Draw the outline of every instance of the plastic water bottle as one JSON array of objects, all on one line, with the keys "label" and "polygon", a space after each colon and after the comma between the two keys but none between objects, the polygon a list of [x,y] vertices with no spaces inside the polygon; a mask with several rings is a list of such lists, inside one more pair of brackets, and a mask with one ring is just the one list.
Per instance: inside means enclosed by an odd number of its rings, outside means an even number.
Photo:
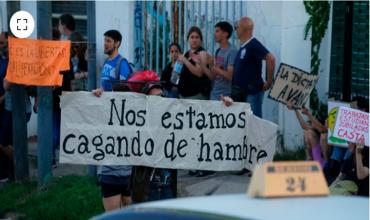
[{"label": "plastic water bottle", "polygon": [[176,61],[176,62],[173,69],[171,77],[171,81],[174,85],[178,85],[180,77],[181,72],[183,67],[183,63],[179,62],[181,61]]}]

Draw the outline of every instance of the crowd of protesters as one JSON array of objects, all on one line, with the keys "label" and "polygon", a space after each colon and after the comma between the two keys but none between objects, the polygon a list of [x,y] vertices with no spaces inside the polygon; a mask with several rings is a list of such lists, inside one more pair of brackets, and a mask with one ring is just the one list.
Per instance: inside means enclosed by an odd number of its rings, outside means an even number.
[{"label": "crowd of protesters", "polygon": [[[214,41],[220,45],[214,54],[210,54],[203,46],[203,35],[201,29],[195,26],[189,28],[186,38],[190,49],[184,52],[178,43],[171,43],[168,49],[170,61],[162,72],[140,87],[139,92],[151,95],[183,99],[214,100],[223,100],[227,106],[233,101],[250,103],[253,114],[262,118],[262,108],[264,93],[272,87],[273,75],[275,68],[275,57],[253,34],[254,25],[252,19],[243,16],[234,27],[226,21],[221,21],[214,26]],[[340,148],[336,146],[330,146],[327,142],[327,126],[324,121],[316,119],[307,108],[294,111],[303,130],[307,160],[317,160],[323,168],[328,184],[332,186],[333,191],[338,188],[347,189],[346,193],[368,196],[369,164],[368,147],[364,147],[363,139],[356,143],[348,143],[348,148]],[[162,169],[138,166],[99,166],[98,171],[98,178],[101,189],[103,204],[106,211],[114,210],[129,204],[176,197],[177,193],[177,170]],[[88,89],[86,85],[88,73],[86,40],[75,30],[75,21],[72,15],[65,14],[60,17],[58,28],[53,30],[53,40],[68,40],[72,42],[71,49],[70,70],[63,72],[63,85],[53,90],[53,165],[56,166],[56,154],[59,147],[61,111],[59,102],[62,91],[83,91]],[[104,34],[104,52],[107,56],[101,71],[100,87],[91,92],[99,98],[103,92],[112,91],[130,91],[129,80],[134,77],[139,77],[146,72],[134,72],[129,61],[119,54],[118,49],[123,44],[121,32],[115,30],[107,30]],[[6,69],[8,61],[7,52],[7,33],[1,33],[0,38],[0,115],[1,119],[0,130],[0,181],[13,180],[12,141],[11,96],[11,84],[5,80]],[[368,112],[368,101],[360,97],[357,101],[357,108]],[[203,177],[215,173],[211,171],[204,171],[190,170],[189,174],[198,177]],[[241,45],[238,49],[228,41],[235,30]],[[27,120],[29,120],[32,111],[30,99],[28,94],[26,98],[27,108]],[[262,61],[266,62],[265,78],[262,73]],[[310,123],[305,121],[301,114],[308,116]],[[37,98],[35,98],[35,105],[33,109],[37,113]],[[288,103],[287,108],[293,110],[292,105]],[[247,171],[243,170],[238,174],[243,174]]]},{"label": "crowd of protesters", "polygon": [[[307,160],[311,160],[318,161],[323,169],[326,180],[329,186],[332,194],[369,196],[369,148],[364,146],[365,140],[361,139],[356,142],[357,143],[348,142],[346,147],[333,145],[328,143],[328,119],[322,118],[318,119],[306,108],[304,107],[300,110],[294,110],[301,127],[304,131],[304,137],[306,157]],[[369,113],[369,100],[362,97],[355,97],[352,103],[353,108]],[[287,104],[288,109],[293,110],[292,103]],[[309,123],[304,120],[302,114],[307,116]]]}]

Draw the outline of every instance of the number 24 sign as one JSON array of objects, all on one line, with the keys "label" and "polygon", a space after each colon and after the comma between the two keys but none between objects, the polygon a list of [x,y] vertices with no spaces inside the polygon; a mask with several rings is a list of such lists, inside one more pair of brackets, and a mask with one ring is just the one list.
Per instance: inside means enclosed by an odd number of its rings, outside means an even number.
[{"label": "number 24 sign", "polygon": [[298,162],[268,162],[255,169],[248,191],[248,195],[255,197],[284,197],[307,196],[325,196],[329,194],[329,190],[320,166],[318,162],[310,161],[309,162],[303,161]]}]

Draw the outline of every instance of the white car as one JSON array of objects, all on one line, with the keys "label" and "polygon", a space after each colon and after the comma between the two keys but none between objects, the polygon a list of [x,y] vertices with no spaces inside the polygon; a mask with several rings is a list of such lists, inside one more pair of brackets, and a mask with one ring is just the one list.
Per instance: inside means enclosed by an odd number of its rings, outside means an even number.
[{"label": "white car", "polygon": [[244,194],[237,194],[233,195],[208,196],[202,197],[191,197],[150,202],[133,205],[121,210],[109,213],[103,214],[92,219],[95,220],[111,220],[122,219],[126,220],[139,219],[148,219],[152,220],[167,219],[179,219],[177,220],[194,219],[204,220],[213,219],[276,219],[287,220],[291,219],[296,220],[332,220],[356,220],[369,219],[369,198],[365,197],[353,196],[304,197],[290,198],[275,198],[271,199],[259,198],[252,198]]}]

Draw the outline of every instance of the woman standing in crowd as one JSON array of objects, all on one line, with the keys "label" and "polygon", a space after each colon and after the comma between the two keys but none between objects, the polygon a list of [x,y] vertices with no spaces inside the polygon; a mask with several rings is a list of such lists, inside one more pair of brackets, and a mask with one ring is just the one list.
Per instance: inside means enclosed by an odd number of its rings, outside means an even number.
[{"label": "woman standing in crowd", "polygon": [[166,66],[162,72],[160,80],[161,80],[163,86],[164,86],[166,93],[166,97],[174,98],[178,98],[178,90],[177,86],[173,83],[171,81],[171,76],[173,69],[178,57],[182,52],[181,47],[176,43],[171,43],[169,47],[169,50],[171,62]]},{"label": "woman standing in crowd", "polygon": [[[198,27],[193,26],[189,30],[187,35],[187,39],[189,44],[190,49],[184,55],[180,54],[177,60],[183,64],[179,79],[178,87],[180,98],[185,99],[210,100],[209,99],[211,88],[211,83],[205,72],[203,70],[200,64],[201,61],[207,61],[208,66],[212,63],[210,59],[208,59],[209,56],[206,51],[202,46],[203,41],[203,37],[201,31]],[[188,175],[192,175],[200,177],[215,173],[212,171],[190,171]]]},{"label": "woman standing in crowd", "polygon": [[200,65],[200,60],[207,56],[207,54],[205,50],[202,46],[203,39],[201,31],[198,27],[193,26],[188,31],[187,38],[190,48],[184,55],[180,54],[178,57],[178,61],[180,61],[183,65],[180,76],[178,87],[180,98],[189,99],[208,100],[210,92],[211,86],[210,80],[208,78],[204,73]]}]

